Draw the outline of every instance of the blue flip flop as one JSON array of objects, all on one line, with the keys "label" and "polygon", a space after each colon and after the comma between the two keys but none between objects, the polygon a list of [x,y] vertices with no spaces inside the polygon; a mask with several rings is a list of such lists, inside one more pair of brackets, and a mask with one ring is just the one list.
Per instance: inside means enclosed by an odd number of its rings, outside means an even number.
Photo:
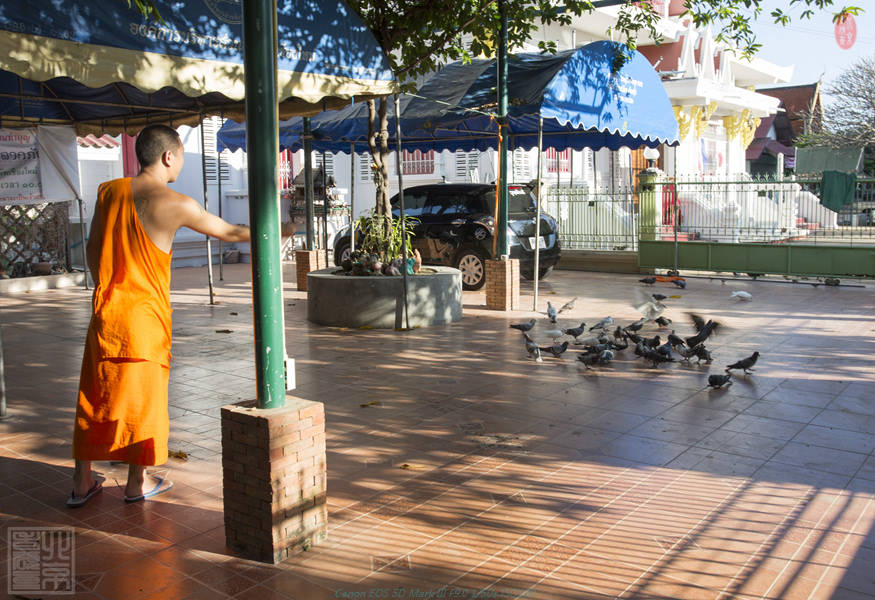
[{"label": "blue flip flop", "polygon": [[67,499],[66,503],[67,507],[73,508],[80,507],[87,503],[92,497],[102,491],[102,481],[94,481],[94,483],[85,495],[76,497],[75,492],[71,492],[71,496]]},{"label": "blue flip flop", "polygon": [[139,502],[163,493],[167,491],[173,487],[173,482],[168,479],[159,477],[155,477],[156,483],[155,487],[149,491],[137,496],[133,496],[133,497],[125,495],[124,500],[129,503]]}]

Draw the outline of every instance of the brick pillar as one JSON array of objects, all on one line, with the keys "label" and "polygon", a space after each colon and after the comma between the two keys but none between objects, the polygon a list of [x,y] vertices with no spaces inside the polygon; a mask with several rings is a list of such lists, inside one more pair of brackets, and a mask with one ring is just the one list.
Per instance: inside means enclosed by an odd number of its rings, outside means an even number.
[{"label": "brick pillar", "polygon": [[221,408],[223,478],[225,531],[227,545],[251,559],[275,564],[325,539],[327,526],[326,489],[326,445],[323,404],[288,396],[284,408],[256,409],[254,400]]},{"label": "brick pillar", "polygon": [[487,309],[507,311],[519,309],[520,304],[520,286],[519,259],[496,259],[486,261],[486,305]]},{"label": "brick pillar", "polygon": [[307,291],[307,274],[312,271],[327,268],[326,259],[324,250],[298,250],[295,254],[297,282],[297,289],[300,291]]}]

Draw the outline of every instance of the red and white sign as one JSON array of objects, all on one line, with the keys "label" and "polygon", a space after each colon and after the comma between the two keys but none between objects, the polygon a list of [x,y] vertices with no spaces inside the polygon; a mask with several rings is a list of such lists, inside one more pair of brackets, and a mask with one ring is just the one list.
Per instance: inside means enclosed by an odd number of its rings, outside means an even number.
[{"label": "red and white sign", "polygon": [[839,47],[846,50],[851,48],[855,43],[857,35],[857,28],[855,20],[852,15],[845,15],[836,22],[835,29],[835,37]]}]

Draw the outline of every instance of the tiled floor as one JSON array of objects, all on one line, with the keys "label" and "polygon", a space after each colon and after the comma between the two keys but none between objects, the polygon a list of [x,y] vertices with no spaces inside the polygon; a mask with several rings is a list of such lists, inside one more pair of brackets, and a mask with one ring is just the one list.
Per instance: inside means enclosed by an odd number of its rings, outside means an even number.
[{"label": "tiled floor", "polygon": [[[206,305],[202,268],[174,271],[174,364],[171,377],[171,449],[187,452],[188,460],[172,459],[166,466],[176,485],[171,492],[138,506],[122,503],[123,465],[96,464],[108,480],[105,492],[79,511],[63,507],[71,485],[70,434],[90,295],[79,288],[0,297],[10,417],[0,425],[0,595],[7,586],[7,529],[12,526],[66,526],[75,528],[78,598],[132,599],[519,598],[862,599],[875,597],[875,304],[872,285],[837,289],[780,283],[692,280],[683,292],[659,283],[656,291],[674,295],[667,313],[682,336],[692,331],[683,313],[692,310],[725,322],[724,331],[709,343],[716,360],[712,366],[678,363],[651,369],[627,350],[608,366],[585,370],[573,357],[527,361],[519,333],[507,327],[533,314],[486,312],[482,294],[465,293],[465,319],[452,326],[408,332],[344,330],[313,326],[306,321],[306,295],[294,289],[292,265],[287,265],[285,291],[288,352],[296,360],[297,396],[324,401],[327,413],[329,534],[326,542],[276,567],[245,560],[225,549],[222,518],[219,407],[254,395],[249,265],[234,265],[217,284],[218,305]],[[634,322],[637,276],[556,272],[543,284],[540,309],[579,296],[575,309],[560,317],[567,327],[611,315],[620,323]],[[706,389],[707,374],[755,351],[763,353],[754,373],[721,390]],[[752,303],[727,299],[734,288],[752,292]],[[531,287],[524,286],[523,303],[530,309]]]}]

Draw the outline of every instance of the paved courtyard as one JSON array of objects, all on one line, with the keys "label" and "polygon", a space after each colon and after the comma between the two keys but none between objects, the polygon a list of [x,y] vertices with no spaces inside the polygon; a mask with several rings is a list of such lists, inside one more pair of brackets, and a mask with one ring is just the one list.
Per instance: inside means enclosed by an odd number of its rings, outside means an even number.
[{"label": "paved courtyard", "polygon": [[[658,283],[653,290],[672,296],[667,313],[681,337],[693,334],[686,310],[724,322],[723,332],[708,343],[716,360],[711,366],[680,363],[651,368],[627,349],[610,364],[587,370],[577,361],[574,347],[561,359],[527,360],[520,334],[507,325],[531,318],[531,286],[523,286],[523,310],[511,313],[486,312],[482,293],[464,293],[465,319],[451,326],[405,332],[324,328],[306,322],[306,294],[295,290],[293,265],[286,265],[285,299],[288,354],[296,360],[297,396],[324,402],[326,411],[329,529],[327,540],[278,566],[238,558],[224,546],[219,407],[254,397],[252,322],[248,265],[229,265],[217,287],[218,305],[207,305],[203,268],[173,271],[174,339],[171,378],[171,450],[186,453],[155,470],[168,472],[176,487],[166,494],[133,506],[122,501],[125,465],[94,463],[106,480],[104,492],[82,508],[70,511],[63,504],[72,487],[71,432],[90,294],[79,288],[0,297],[10,417],[0,423],[0,594],[7,593],[8,527],[50,526],[75,528],[76,599],[111,599],[534,598],[540,600],[615,598],[730,599],[874,599],[875,595],[875,298],[871,282],[864,288],[690,279],[686,291]],[[559,271],[542,284],[540,309],[578,297],[575,308],[560,317],[560,326],[569,327],[611,316],[621,324],[634,322],[637,276]],[[762,353],[753,373],[720,390],[706,389],[707,376],[756,350]],[[546,320],[540,315],[534,336],[546,346]],[[750,303],[728,299],[734,289],[752,293]],[[667,335],[649,324],[642,333]]]}]

